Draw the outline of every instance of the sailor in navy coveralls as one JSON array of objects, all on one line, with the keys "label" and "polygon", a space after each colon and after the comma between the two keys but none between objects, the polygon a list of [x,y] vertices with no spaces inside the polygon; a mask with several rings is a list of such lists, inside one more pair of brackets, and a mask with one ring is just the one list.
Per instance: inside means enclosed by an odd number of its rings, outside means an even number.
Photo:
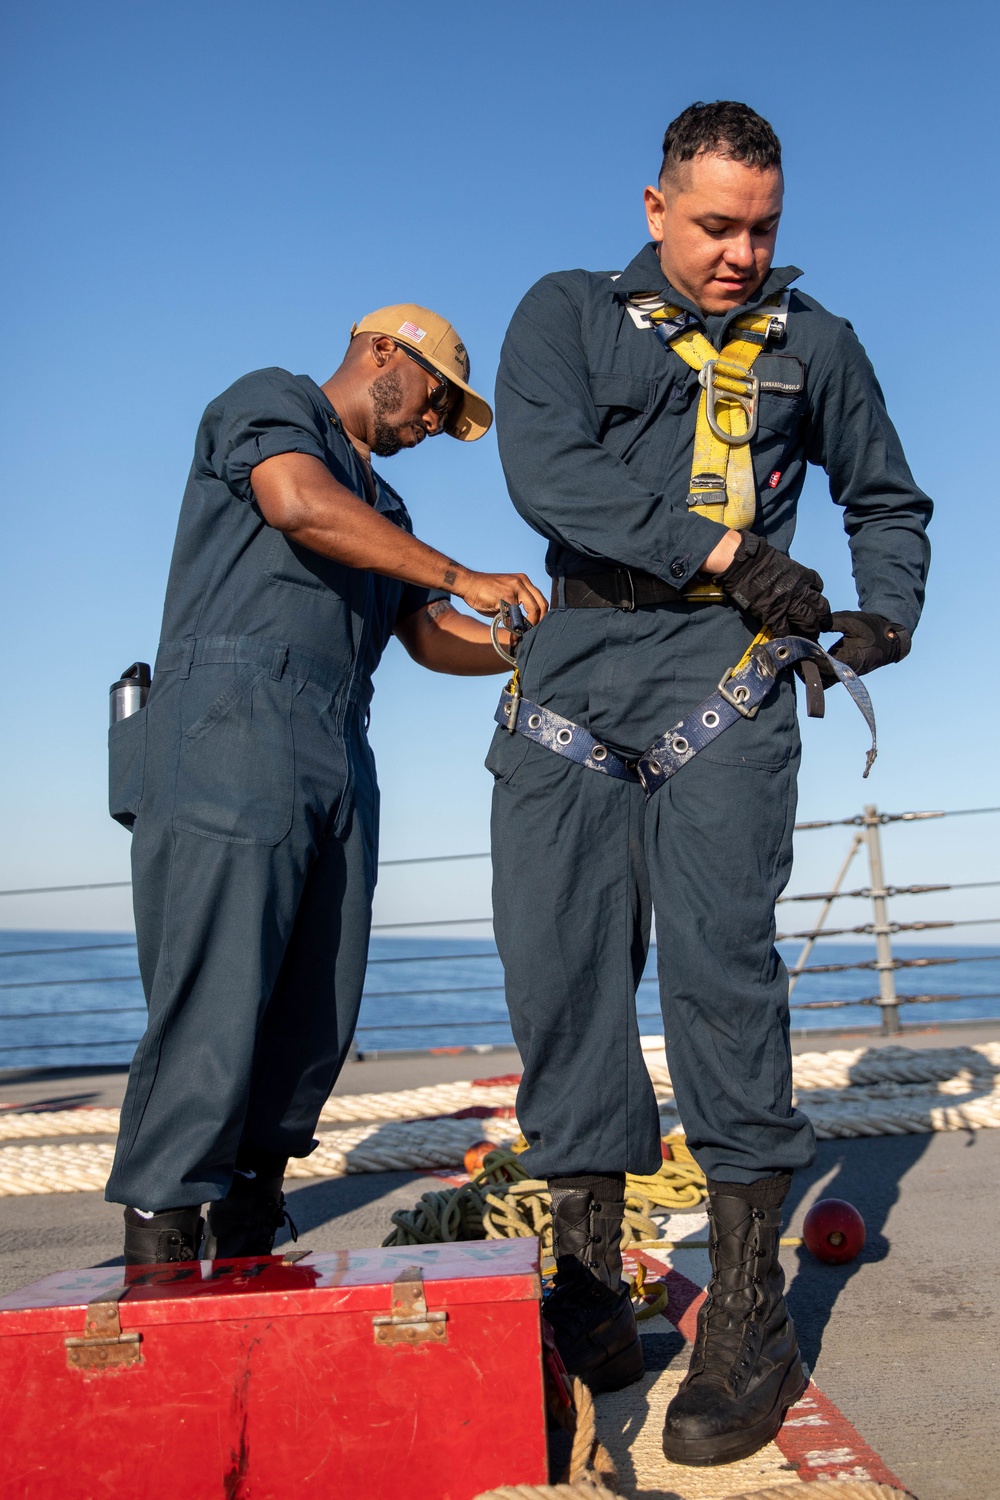
[{"label": "sailor in navy coveralls", "polygon": [[[835,616],[833,655],[860,674],[904,656],[922,607],[931,503],[913,481],[870,364],[850,325],[792,287],[801,272],[771,265],[782,200],[781,148],[769,125],[744,105],[721,103],[688,109],[667,131],[660,185],[645,192],[651,239],[620,275],[573,270],[543,277],[517,307],[503,347],[496,397],[499,447],[514,506],[547,539],[554,607],[518,655],[523,699],[584,727],[606,748],[632,760],[711,693],[760,630],[815,638],[832,624],[820,577],[787,557],[808,462],[825,468],[849,538],[861,610]],[[804,1383],[777,1259],[780,1209],[793,1170],[811,1162],[815,1141],[808,1119],[792,1107],[786,971],[774,947],[774,902],[789,877],[799,751],[794,684],[786,672],[754,718],[739,720],[648,799],[642,786],[599,774],[501,726],[486,761],[494,776],[495,919],[513,1029],[525,1065],[517,1115],[530,1147],[525,1165],[552,1186],[558,1281],[547,1307],[566,1364],[600,1389],[626,1385],[643,1371],[628,1295],[619,1289],[623,1173],[653,1173],[661,1160],[657,1107],[640,1048],[634,1001],[655,912],[660,986],[670,1073],[688,1143],[709,1178],[714,1274],[688,1381],[672,1405],[664,1440],[669,1458],[690,1463],[728,1462],[766,1443]],[[744,533],[688,503],[701,380],[641,312],[659,300],[722,351],[738,317],[768,301],[788,314],[754,366],[761,384],[751,456],[757,498]],[[721,586],[721,603],[687,595],[707,578]]]},{"label": "sailor in navy coveralls", "polygon": [[125,1205],[127,1264],[195,1257],[201,1241],[201,1204],[210,1201],[205,1255],[267,1254],[285,1214],[281,1186],[287,1158],[311,1152],[317,1118],[349,1049],[362,993],[377,863],[378,788],[366,731],[374,670],[392,633],[425,667],[461,675],[502,671],[487,625],[451,608],[449,593],[491,616],[505,599],[537,622],[546,604],[524,575],[474,573],[415,539],[402,498],[371,466],[371,455],[389,456],[443,431],[468,442],[487,432],[493,414],[468,383],[468,354],[451,325],[425,308],[396,305],[356,324],[343,364],[323,386],[275,367],[244,376],[208,406],[200,426],[170,569],[161,639],[147,708],[111,727],[111,812],[134,831],[132,853],[136,930],[150,1020],[131,1069],[107,1197]]}]

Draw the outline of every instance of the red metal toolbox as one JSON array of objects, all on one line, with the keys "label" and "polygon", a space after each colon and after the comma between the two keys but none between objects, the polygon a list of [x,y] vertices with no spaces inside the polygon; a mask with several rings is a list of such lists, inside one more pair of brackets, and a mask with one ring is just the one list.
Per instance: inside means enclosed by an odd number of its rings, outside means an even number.
[{"label": "red metal toolbox", "polygon": [[0,1300],[0,1493],[4,1500],[178,1500],[336,1500],[349,1495],[384,1500],[465,1500],[498,1485],[547,1481],[537,1241],[522,1239],[171,1265],[131,1271],[113,1267],[55,1274]]}]

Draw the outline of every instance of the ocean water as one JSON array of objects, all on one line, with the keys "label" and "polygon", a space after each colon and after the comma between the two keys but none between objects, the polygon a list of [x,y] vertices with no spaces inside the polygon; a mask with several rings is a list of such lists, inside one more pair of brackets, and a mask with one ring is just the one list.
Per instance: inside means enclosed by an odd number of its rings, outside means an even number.
[{"label": "ocean water", "polygon": [[[143,1029],[145,1012],[134,943],[129,933],[0,931],[0,1070],[29,1067],[128,1064]],[[356,1044],[362,1052],[510,1043],[499,960],[491,939],[375,936],[372,945]],[[1000,1018],[1000,948],[898,944],[893,951],[898,958],[927,957],[945,962],[897,971],[899,996],[948,995],[963,997],[902,1005],[902,1025],[931,1025],[943,1021]],[[856,970],[803,976],[791,997],[793,1030],[878,1025],[878,1008],[856,1002],[878,994],[878,979],[872,970]],[[873,944],[824,941],[815,946],[809,964],[860,963],[874,958]],[[637,1003],[641,1033],[662,1033],[655,976],[655,953],[651,953]],[[780,945],[787,963],[793,963],[801,945],[793,942]]]}]

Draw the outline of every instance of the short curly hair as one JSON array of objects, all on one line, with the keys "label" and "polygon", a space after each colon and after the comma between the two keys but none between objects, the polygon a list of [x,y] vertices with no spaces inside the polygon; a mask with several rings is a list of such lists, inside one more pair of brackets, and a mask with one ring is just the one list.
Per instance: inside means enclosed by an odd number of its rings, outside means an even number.
[{"label": "short curly hair", "polygon": [[686,109],[670,123],[664,135],[660,181],[674,173],[679,165],[702,153],[718,154],[759,170],[781,166],[781,144],[771,125],[743,102],[722,100],[711,103],[696,102]]}]

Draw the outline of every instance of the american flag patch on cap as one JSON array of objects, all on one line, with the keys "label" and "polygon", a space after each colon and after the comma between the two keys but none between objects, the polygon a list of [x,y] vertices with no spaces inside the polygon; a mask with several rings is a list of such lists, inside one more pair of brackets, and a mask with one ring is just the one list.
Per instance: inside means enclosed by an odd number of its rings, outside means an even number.
[{"label": "american flag patch on cap", "polygon": [[420,342],[426,335],[426,331],[409,321],[406,321],[399,327],[398,332],[412,339],[416,342]]}]

